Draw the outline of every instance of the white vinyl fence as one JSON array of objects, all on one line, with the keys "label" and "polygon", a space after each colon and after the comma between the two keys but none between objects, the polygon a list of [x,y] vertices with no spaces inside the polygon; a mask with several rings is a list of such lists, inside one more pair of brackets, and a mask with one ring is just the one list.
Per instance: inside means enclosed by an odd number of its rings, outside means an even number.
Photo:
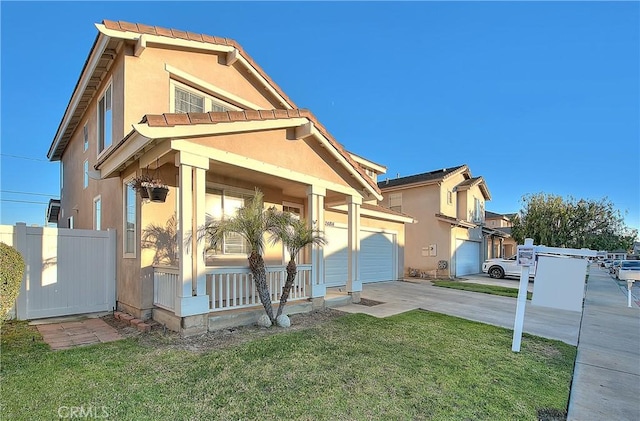
[{"label": "white vinyl fence", "polygon": [[115,283],[116,264],[115,260],[116,244],[116,234],[114,230],[100,231],[38,227],[29,227],[19,223],[14,226],[0,225],[0,241],[14,247],[21,253],[26,264],[24,278],[15,308],[18,319],[25,320],[113,310],[116,298]]}]

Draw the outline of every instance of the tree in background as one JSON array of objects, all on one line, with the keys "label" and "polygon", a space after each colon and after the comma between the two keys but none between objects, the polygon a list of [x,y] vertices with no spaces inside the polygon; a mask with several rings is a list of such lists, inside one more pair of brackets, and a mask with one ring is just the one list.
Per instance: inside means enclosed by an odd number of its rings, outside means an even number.
[{"label": "tree in background", "polygon": [[597,201],[581,199],[577,200],[571,197],[565,198],[551,194],[539,193],[524,196],[522,200],[524,206],[513,218],[512,236],[519,244],[523,244],[525,238],[532,238],[535,244],[553,247],[586,248],[594,250],[630,250],[637,235],[637,231],[626,226],[621,212],[614,208],[613,204],[605,198]]}]

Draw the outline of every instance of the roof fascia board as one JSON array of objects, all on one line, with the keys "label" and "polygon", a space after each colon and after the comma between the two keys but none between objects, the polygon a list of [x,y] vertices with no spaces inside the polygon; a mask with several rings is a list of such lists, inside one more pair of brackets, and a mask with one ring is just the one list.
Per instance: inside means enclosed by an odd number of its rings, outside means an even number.
[{"label": "roof fascia board", "polygon": [[79,83],[73,93],[70,101],[57,132],[47,154],[48,159],[52,161],[52,156],[54,152],[58,147],[62,136],[66,130],[73,115],[84,92],[109,41],[109,38],[101,35],[100,34],[95,46],[92,51],[88,60],[87,65],[80,77]]},{"label": "roof fascia board", "polygon": [[248,60],[247,60],[240,54],[238,54],[238,60],[253,76],[257,78],[268,91],[276,98],[278,98],[279,102],[287,109],[292,109],[294,108],[285,98],[281,96],[275,88],[262,76],[262,74],[255,69]]},{"label": "roof fascia board", "polygon": [[385,174],[387,170],[388,169],[384,166],[380,165],[360,156],[350,152],[347,152],[355,162],[370,168],[374,170],[380,174]]},{"label": "roof fascia board", "polygon": [[143,37],[145,46],[153,44],[170,46],[189,49],[195,49],[207,51],[225,53],[227,59],[229,53],[234,54],[237,61],[243,65],[274,97],[278,99],[283,106],[287,109],[295,108],[283,97],[278,92],[263,76],[260,72],[255,69],[251,64],[235,47],[231,46],[208,43],[192,40],[188,40],[148,34],[142,34],[135,32],[113,30],[107,28],[102,24],[95,24],[99,31],[108,37],[136,41]]},{"label": "roof fascia board", "polygon": [[207,146],[195,144],[186,139],[175,139],[171,141],[171,148],[174,150],[188,152],[231,165],[254,170],[262,173],[276,176],[282,178],[320,187],[347,195],[357,196],[361,193],[352,188],[328,181],[306,174],[291,170],[241,155]]},{"label": "roof fascia board", "polygon": [[247,109],[258,110],[262,109],[262,107],[235,95],[220,88],[199,78],[165,63],[165,69],[170,75],[175,77],[177,80],[186,82],[191,85],[203,91],[214,95],[229,102],[240,105]]},{"label": "roof fascia board", "polygon": [[346,159],[324,136],[316,127],[312,127],[311,130],[312,134],[319,140],[322,146],[329,151],[331,155],[335,157],[337,161],[347,169],[351,175],[371,193],[378,201],[383,199],[382,195],[378,193]]},{"label": "roof fascia board", "polygon": [[107,178],[111,176],[125,163],[133,156],[143,150],[152,139],[137,132],[134,132],[131,137],[112,153],[101,163],[96,168],[100,170],[101,178]]},{"label": "roof fascia board", "polygon": [[135,131],[146,137],[155,139],[170,138],[181,138],[238,133],[253,131],[293,128],[308,123],[308,118],[299,117],[299,118],[268,120],[219,122],[214,124],[208,123],[202,124],[169,126],[151,127],[145,123],[132,124]]},{"label": "roof fascia board", "polygon": [[[405,184],[389,187],[382,186],[378,185],[380,189],[388,192],[406,189],[410,188],[414,188],[435,185],[442,183],[442,179],[438,177],[438,179],[423,181]],[[385,183],[382,180],[381,183]]]}]

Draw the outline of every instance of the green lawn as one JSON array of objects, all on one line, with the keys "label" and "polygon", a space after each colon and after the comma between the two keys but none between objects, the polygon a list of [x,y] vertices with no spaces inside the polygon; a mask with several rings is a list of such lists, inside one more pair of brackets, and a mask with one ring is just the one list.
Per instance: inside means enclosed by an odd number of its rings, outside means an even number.
[{"label": "green lawn", "polygon": [[[494,295],[504,296],[517,298],[518,294],[518,288],[513,288],[498,286],[473,283],[456,281],[442,280],[436,280],[431,283],[436,286],[461,290],[484,293]],[[531,300],[532,296],[532,292],[527,292],[527,299]]]},{"label": "green lawn", "polygon": [[99,414],[115,420],[178,420],[283,419],[320,420],[324,419],[447,420],[537,420],[538,410],[562,411],[566,408],[576,349],[563,343],[524,335],[521,354],[511,352],[512,331],[430,312],[417,310],[386,319],[378,319],[362,314],[347,315],[305,330],[278,333],[224,349],[197,353],[161,346],[151,347],[135,338],[104,344],[53,352],[41,340],[36,330],[23,323],[8,323],[3,327],[1,360],[2,420],[58,419],[59,407],[93,408]]}]

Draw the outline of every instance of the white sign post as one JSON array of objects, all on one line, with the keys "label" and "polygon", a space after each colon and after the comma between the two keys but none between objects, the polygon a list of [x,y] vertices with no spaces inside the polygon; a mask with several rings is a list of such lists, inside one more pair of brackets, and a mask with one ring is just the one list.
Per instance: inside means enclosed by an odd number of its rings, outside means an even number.
[{"label": "white sign post", "polygon": [[631,308],[632,306],[632,289],[634,282],[634,280],[630,279],[627,280],[628,292],[628,307]]},{"label": "white sign post", "polygon": [[[521,267],[521,274],[517,302],[512,345],[512,351],[516,353],[520,351],[523,328],[528,285],[530,272],[530,267],[536,266],[537,255],[565,256],[588,257],[595,257],[597,252],[587,249],[575,249],[540,246],[533,246],[533,239],[527,238],[524,245],[518,246],[517,262]],[[580,286],[582,289],[581,293],[584,295],[584,281]],[[537,278],[540,266],[538,266],[536,272]],[[584,271],[582,276],[584,280]]]},{"label": "white sign post", "polygon": [[519,288],[517,300],[516,315],[514,325],[514,330],[512,344],[512,352],[520,352],[526,302],[527,296],[527,290],[530,272],[530,267],[535,264],[535,250],[533,244],[533,239],[526,238],[524,246],[518,246],[517,259],[518,264],[521,265],[521,272]]}]

